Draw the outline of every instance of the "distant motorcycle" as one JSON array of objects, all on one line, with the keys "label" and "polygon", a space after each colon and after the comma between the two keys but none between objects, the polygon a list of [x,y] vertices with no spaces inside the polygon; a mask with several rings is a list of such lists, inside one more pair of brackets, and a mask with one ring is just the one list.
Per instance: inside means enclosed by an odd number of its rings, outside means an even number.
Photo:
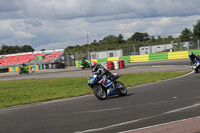
[{"label": "distant motorcycle", "polygon": [[29,72],[28,66],[23,66],[25,67],[21,67],[19,71],[20,76],[23,72],[24,73],[28,74]]},{"label": "distant motorcycle", "polygon": [[200,73],[200,61],[196,60],[197,61],[193,64],[192,65],[192,70],[193,68],[196,73]]},{"label": "distant motorcycle", "polygon": [[84,60],[86,61],[84,63],[83,60],[80,66],[82,69],[89,68],[90,68],[90,62],[92,61],[88,60]]},{"label": "distant motorcycle", "polygon": [[120,96],[125,96],[127,93],[127,89],[124,84],[118,81],[116,81],[120,76],[116,73],[114,73],[114,89],[111,91],[113,92],[107,93],[108,88],[109,89],[113,82],[106,77],[105,75],[103,76],[98,75],[97,73],[93,72],[93,74],[92,72],[88,81],[88,85],[90,86],[93,91],[94,95],[99,99],[102,100],[106,99],[106,97],[118,94]]}]

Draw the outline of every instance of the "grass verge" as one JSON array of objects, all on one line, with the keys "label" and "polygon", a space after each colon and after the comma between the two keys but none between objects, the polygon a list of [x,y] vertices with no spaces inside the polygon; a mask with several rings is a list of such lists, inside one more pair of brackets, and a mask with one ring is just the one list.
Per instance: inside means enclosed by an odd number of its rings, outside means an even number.
[{"label": "grass verge", "polygon": [[[58,99],[73,97],[90,94],[93,92],[89,91],[89,87],[87,83],[88,78],[58,78],[56,79],[39,79],[29,80],[7,81],[1,81],[0,84],[0,108],[5,107],[23,104],[38,102],[51,100]],[[190,72],[177,72],[171,71],[173,72],[156,72],[144,73],[124,74],[120,79],[119,77],[119,81],[123,82],[127,87],[143,84],[153,82],[164,80],[180,76],[188,73]]]}]

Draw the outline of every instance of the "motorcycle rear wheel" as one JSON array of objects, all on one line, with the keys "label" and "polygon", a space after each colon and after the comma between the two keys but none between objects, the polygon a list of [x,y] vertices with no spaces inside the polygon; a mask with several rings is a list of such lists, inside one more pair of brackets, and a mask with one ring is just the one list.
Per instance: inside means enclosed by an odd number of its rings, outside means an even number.
[{"label": "motorcycle rear wheel", "polygon": [[97,85],[93,88],[93,92],[96,97],[100,100],[102,100],[106,99],[106,92],[104,88],[103,89],[101,85]]}]

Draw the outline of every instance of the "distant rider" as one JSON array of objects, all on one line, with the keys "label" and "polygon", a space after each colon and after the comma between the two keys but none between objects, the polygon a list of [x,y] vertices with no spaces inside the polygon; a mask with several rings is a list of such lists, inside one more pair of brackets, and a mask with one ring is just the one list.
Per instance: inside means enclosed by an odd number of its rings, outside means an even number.
[{"label": "distant rider", "polygon": [[114,79],[114,75],[108,70],[101,65],[96,63],[97,62],[93,61],[90,63],[90,67],[92,70],[92,72],[96,72],[98,75],[103,76],[105,75],[106,77],[107,78],[112,81],[112,85],[111,86],[108,90],[108,94],[109,93],[114,89],[114,81],[115,83]]},{"label": "distant rider", "polygon": [[86,60],[87,60],[84,56],[82,59],[82,64],[81,64],[84,68],[87,63]]},{"label": "distant rider", "polygon": [[27,66],[26,65],[23,61],[22,66],[23,67]]},{"label": "distant rider", "polygon": [[[192,52],[190,52],[189,55],[191,65],[195,64],[197,59],[199,62],[200,60],[200,56],[198,55],[196,55]],[[198,73],[198,69],[196,67],[194,71],[196,72],[194,73]]]}]

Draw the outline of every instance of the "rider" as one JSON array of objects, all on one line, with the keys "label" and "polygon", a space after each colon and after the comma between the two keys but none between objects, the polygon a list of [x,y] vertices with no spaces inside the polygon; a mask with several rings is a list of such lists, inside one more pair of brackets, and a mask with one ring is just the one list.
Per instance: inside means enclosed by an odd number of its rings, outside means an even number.
[{"label": "rider", "polygon": [[105,75],[106,75],[107,78],[112,81],[112,85],[111,86],[107,91],[107,93],[113,92],[112,91],[114,88],[114,84],[115,80],[114,82],[114,76],[109,70],[105,69],[102,65],[98,64],[94,61],[93,60],[90,64],[90,66],[92,70],[92,72],[96,72],[97,74],[102,76]]},{"label": "rider", "polygon": [[[189,55],[190,60],[191,62],[189,63],[194,64],[196,63],[196,60],[200,61],[200,56],[198,55],[196,55],[192,52],[190,52]],[[194,73],[198,73],[198,69],[196,67],[194,71],[196,72]]]},{"label": "rider", "polygon": [[82,64],[81,64],[84,68],[87,63],[85,60],[87,59],[84,57],[82,59]]},{"label": "rider", "polygon": [[22,65],[22,67],[26,66],[25,62],[23,62]]}]

